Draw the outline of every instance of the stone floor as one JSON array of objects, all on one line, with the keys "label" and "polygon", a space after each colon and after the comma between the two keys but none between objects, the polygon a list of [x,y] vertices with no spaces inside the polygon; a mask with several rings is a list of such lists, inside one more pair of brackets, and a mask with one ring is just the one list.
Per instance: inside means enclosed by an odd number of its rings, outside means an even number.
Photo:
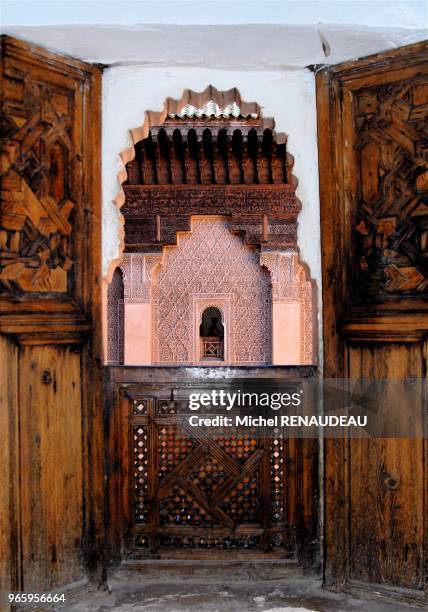
[{"label": "stone floor", "polygon": [[409,607],[373,599],[364,599],[346,594],[336,594],[323,590],[320,579],[313,575],[306,575],[292,563],[274,562],[164,561],[123,564],[108,580],[108,590],[92,592],[73,603],[69,602],[64,607],[71,612],[91,611],[96,612],[136,612],[140,610],[155,612],[320,612],[409,612]]}]

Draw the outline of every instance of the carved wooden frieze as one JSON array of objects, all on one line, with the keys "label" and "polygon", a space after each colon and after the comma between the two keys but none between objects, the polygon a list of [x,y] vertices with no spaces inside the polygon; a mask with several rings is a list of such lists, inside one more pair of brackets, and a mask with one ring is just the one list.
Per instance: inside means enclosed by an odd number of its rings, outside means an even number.
[{"label": "carved wooden frieze", "polygon": [[144,186],[125,186],[126,201],[122,209],[125,220],[125,242],[127,251],[149,251],[170,244],[176,244],[176,232],[181,231],[190,231],[190,215],[230,215],[232,219],[231,231],[243,234],[247,244],[261,244],[284,248],[294,248],[297,241],[297,218],[301,205],[294,192],[295,188],[290,185],[251,186],[209,186],[202,185],[195,187],[185,185],[175,186]]},{"label": "carved wooden frieze", "polygon": [[186,215],[191,214],[250,214],[258,213],[275,214],[292,218],[296,218],[302,206],[295,195],[295,188],[289,185],[269,186],[251,185],[250,189],[245,186],[209,186],[201,185],[195,186],[179,185],[170,187],[166,186],[125,186],[126,202],[121,209],[126,218],[139,217],[158,214]]},{"label": "carved wooden frieze", "polygon": [[222,92],[210,87],[199,94],[187,90],[181,101],[168,99],[161,113],[146,112],[146,121],[140,130],[133,130],[134,147],[122,155],[126,162],[126,179],[122,186],[125,197],[121,211],[125,220],[125,251],[130,252],[146,252],[161,251],[163,246],[175,244],[177,232],[190,230],[190,216],[195,215],[228,215],[231,219],[231,231],[242,234],[246,243],[271,248],[296,248],[297,217],[301,206],[295,194],[297,183],[292,174],[293,158],[287,151],[287,136],[275,132],[273,119],[263,117],[260,105],[243,102],[237,90]]},{"label": "carved wooden frieze", "polygon": [[358,203],[356,223],[357,249],[359,272],[359,298],[366,299],[394,296],[419,296],[428,294],[428,80],[424,73],[409,79],[383,84],[355,93],[356,124],[357,186]]}]

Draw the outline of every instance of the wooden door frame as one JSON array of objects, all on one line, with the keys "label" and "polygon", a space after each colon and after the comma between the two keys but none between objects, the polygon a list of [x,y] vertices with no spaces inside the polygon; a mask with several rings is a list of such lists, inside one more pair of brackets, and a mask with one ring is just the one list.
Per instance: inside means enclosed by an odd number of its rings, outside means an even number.
[{"label": "wooden door frame", "polygon": [[[393,301],[384,301],[371,305],[358,303],[353,294],[355,283],[354,233],[356,214],[356,199],[355,174],[351,170],[353,162],[353,94],[362,84],[374,83],[381,77],[388,79],[387,72],[395,76],[399,70],[402,80],[421,72],[427,65],[428,43],[422,42],[357,60],[318,69],[316,79],[320,189],[321,245],[322,255],[324,371],[324,378],[345,378],[349,375],[348,344],[403,343],[407,345],[422,345],[428,334],[428,302],[423,299],[401,297]],[[336,590],[350,587],[349,551],[350,521],[350,449],[349,438],[324,441],[325,454],[324,500],[325,510],[324,539],[325,553],[324,579],[327,587]],[[422,592],[376,585],[377,590],[420,606],[423,597]],[[424,494],[425,517],[428,517],[428,443],[425,437],[424,446],[425,479]],[[428,518],[425,524],[425,573],[428,574]],[[370,591],[370,585],[364,583],[363,590]]]}]

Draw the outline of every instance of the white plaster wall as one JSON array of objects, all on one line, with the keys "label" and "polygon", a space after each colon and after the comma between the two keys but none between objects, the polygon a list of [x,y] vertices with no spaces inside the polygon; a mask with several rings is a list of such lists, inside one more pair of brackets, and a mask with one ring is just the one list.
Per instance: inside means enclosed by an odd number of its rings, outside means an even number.
[{"label": "white plaster wall", "polygon": [[313,74],[305,69],[274,71],[232,71],[182,67],[170,69],[134,65],[110,68],[105,71],[103,79],[103,136],[102,153],[103,181],[103,275],[107,274],[108,267],[119,254],[119,212],[113,202],[120,189],[117,176],[122,166],[119,153],[131,145],[129,130],[143,124],[145,110],[161,110],[166,97],[180,98],[183,90],[189,88],[199,91],[211,84],[220,90],[237,87],[245,100],[258,102],[263,108],[264,115],[275,117],[277,131],[288,134],[288,150],[295,157],[294,174],[299,180],[297,194],[302,203],[302,210],[299,219],[298,244],[302,261],[308,265],[311,275],[317,285],[318,317],[320,321],[321,288],[320,237],[315,82]]},{"label": "white plaster wall", "polygon": [[427,9],[425,0],[239,0],[61,0],[2,0],[3,13],[2,17],[5,25],[103,24],[107,25],[116,24],[129,25],[150,23],[161,24],[196,24],[200,25],[253,23],[310,24],[325,23],[379,25],[397,26],[404,28],[420,27]]}]

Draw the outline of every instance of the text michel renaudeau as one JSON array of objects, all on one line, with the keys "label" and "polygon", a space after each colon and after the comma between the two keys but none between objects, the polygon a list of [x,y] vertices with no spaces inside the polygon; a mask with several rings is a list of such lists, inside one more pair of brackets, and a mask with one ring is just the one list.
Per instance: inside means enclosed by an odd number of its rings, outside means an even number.
[{"label": "text michel renaudeau", "polygon": [[[235,414],[231,416],[220,414],[209,416],[192,415],[188,419],[189,424],[193,427],[300,427],[365,427],[367,423],[367,415],[352,416],[348,415],[328,415],[276,414],[271,416],[242,414]],[[242,409],[253,409],[261,408],[276,411],[286,408],[300,408],[303,404],[303,391],[291,393],[285,392],[266,393],[214,390],[207,392],[190,394],[188,407],[192,411],[206,410],[215,411],[219,409],[228,411]]]}]

